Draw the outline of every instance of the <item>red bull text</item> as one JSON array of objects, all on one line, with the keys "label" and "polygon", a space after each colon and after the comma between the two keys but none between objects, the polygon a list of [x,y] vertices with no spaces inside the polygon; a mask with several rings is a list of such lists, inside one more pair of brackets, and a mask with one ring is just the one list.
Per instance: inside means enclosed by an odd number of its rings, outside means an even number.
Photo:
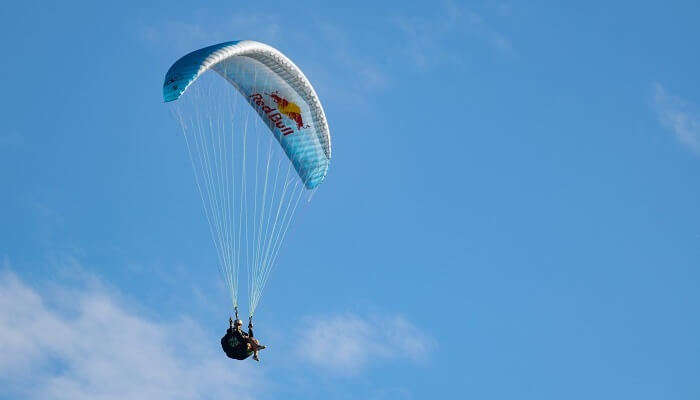
[{"label": "red bull text", "polygon": [[279,96],[279,92],[274,92],[270,94],[266,94],[276,103],[277,108],[272,108],[265,103],[263,96],[259,93],[254,93],[249,96],[252,102],[258,106],[272,123],[276,127],[286,136],[293,133],[294,129],[287,126],[284,122],[283,115],[294,121],[298,130],[308,127],[308,125],[304,125],[300,108],[297,104]]}]

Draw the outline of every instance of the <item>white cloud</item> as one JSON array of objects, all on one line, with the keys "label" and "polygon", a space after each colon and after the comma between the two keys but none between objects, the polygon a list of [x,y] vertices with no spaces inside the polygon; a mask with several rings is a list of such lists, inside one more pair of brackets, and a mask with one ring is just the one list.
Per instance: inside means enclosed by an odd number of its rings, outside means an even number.
[{"label": "white cloud", "polygon": [[696,105],[690,103],[679,97],[668,94],[665,88],[659,83],[653,84],[654,94],[654,107],[657,113],[660,123],[666,128],[673,132],[678,140],[697,154],[700,154],[700,108]]},{"label": "white cloud", "polygon": [[249,363],[234,363],[227,359],[195,323],[184,318],[176,322],[162,322],[150,320],[127,308],[118,301],[118,295],[93,283],[87,288],[73,289],[52,285],[50,289],[37,289],[27,285],[11,272],[0,272],[0,398],[3,394],[32,399],[187,399],[233,397],[246,399],[252,397],[253,389],[261,386],[262,377],[256,365]]},{"label": "white cloud", "polygon": [[300,356],[314,366],[342,373],[355,373],[373,362],[382,362],[392,360],[407,360],[416,362],[425,359],[435,345],[432,339],[403,317],[395,316],[381,318],[374,316],[364,319],[356,315],[346,314],[337,316],[306,318],[299,341]]}]

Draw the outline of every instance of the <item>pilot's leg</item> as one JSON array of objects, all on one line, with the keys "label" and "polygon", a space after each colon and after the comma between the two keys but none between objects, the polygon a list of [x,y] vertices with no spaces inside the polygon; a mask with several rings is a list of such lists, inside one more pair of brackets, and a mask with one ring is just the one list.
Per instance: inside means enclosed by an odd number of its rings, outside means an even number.
[{"label": "pilot's leg", "polygon": [[253,343],[253,346],[256,351],[261,350],[266,348],[266,346],[261,345],[257,339],[253,338],[251,338],[251,342]]}]

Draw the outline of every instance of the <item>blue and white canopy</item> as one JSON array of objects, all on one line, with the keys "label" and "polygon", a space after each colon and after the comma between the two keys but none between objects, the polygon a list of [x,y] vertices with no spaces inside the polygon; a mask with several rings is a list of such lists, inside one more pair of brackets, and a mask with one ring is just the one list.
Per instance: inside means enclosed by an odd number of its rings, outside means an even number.
[{"label": "blue and white canopy", "polygon": [[213,70],[224,78],[243,95],[270,129],[293,164],[300,178],[308,189],[313,189],[324,180],[329,167],[331,155],[331,143],[329,129],[323,108],[313,87],[299,68],[283,54],[272,47],[262,43],[244,40],[227,42],[206,47],[192,52],[179,59],[171,66],[166,75],[163,87],[163,97],[165,102],[175,101],[206,71]]},{"label": "blue and white canopy", "polygon": [[194,51],[177,60],[166,73],[162,94],[182,131],[217,255],[220,272],[229,291],[236,314],[239,306],[239,269],[247,268],[249,315],[253,316],[302,197],[307,193],[309,200],[314,189],[324,181],[328,171],[331,155],[331,143],[328,125],[323,108],[310,82],[296,65],[276,49],[255,41],[232,41],[211,46]]}]

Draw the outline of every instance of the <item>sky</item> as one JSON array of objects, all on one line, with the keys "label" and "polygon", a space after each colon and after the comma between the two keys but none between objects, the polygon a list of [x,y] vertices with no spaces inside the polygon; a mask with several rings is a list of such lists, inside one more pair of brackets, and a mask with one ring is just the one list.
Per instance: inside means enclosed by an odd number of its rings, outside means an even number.
[{"label": "sky", "polygon": [[[700,79],[700,55],[693,46],[700,34],[698,2],[498,2],[417,1],[171,2],[13,1],[2,8],[0,34],[3,46],[0,150],[0,399],[378,399],[460,398],[473,399],[700,399],[700,290]],[[333,141],[333,158],[328,177],[288,234],[281,256],[256,313],[256,334],[266,346],[261,363],[229,361],[219,349],[230,311],[182,137],[160,96],[165,72],[178,57],[206,45],[237,39],[259,40],[280,49],[306,73],[324,105]]]}]

